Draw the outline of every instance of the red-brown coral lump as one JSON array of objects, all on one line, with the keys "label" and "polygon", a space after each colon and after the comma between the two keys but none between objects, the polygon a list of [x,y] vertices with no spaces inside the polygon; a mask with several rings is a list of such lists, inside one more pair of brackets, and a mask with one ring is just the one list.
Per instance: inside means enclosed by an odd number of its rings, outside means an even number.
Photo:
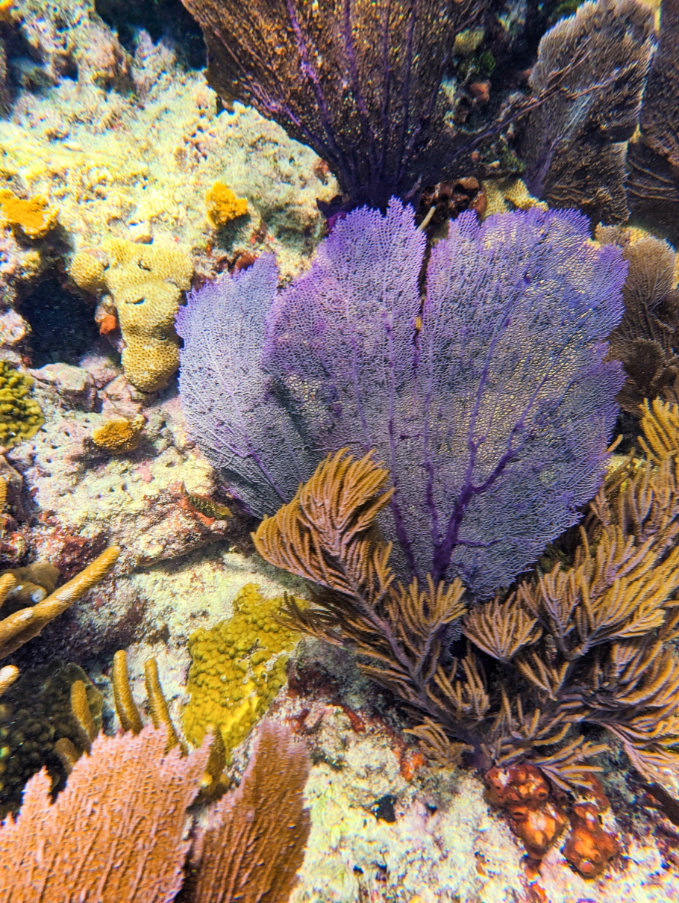
[{"label": "red-brown coral lump", "polygon": [[579,873],[588,878],[595,878],[602,874],[610,860],[619,853],[619,845],[615,836],[604,830],[597,807],[592,803],[578,803],[573,808],[571,816],[572,829],[562,851],[566,859]]},{"label": "red-brown coral lump", "polygon": [[517,764],[505,769],[494,767],[486,773],[485,778],[487,786],[486,797],[489,802],[504,809],[508,816],[512,830],[523,842],[530,858],[541,859],[567,826],[568,819],[558,805],[549,799],[550,787],[542,774],[535,766],[528,764]]},{"label": "red-brown coral lump", "polygon": [[512,830],[523,842],[529,856],[534,859],[541,859],[561,834],[568,823],[567,817],[553,801],[547,800],[536,808],[522,805],[513,805],[507,809]]},{"label": "red-brown coral lump", "polygon": [[486,797],[491,804],[504,808],[517,804],[535,808],[547,800],[549,796],[549,786],[542,774],[536,767],[529,764],[517,764],[504,769],[497,767],[493,767],[486,773],[485,778],[487,786]]}]

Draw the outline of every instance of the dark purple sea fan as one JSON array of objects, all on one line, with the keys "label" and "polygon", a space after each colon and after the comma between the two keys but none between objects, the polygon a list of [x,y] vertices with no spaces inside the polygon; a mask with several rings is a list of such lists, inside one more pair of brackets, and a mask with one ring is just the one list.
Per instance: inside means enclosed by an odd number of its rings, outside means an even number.
[{"label": "dark purple sea fan", "polygon": [[239,99],[280,124],[295,139],[309,146],[326,161],[351,203],[384,206],[392,195],[408,197],[429,182],[438,182],[453,153],[452,132],[446,118],[449,105],[441,85],[458,33],[471,25],[484,13],[487,3],[471,0],[250,0],[182,0],[203,29],[208,51],[208,82],[225,100]]},{"label": "dark purple sea fan", "polygon": [[[255,314],[251,306],[271,302],[273,264],[265,259],[254,270],[192,296],[179,324],[186,344],[182,354],[182,397],[193,435],[214,463],[226,453],[227,475],[237,473],[236,489],[257,514],[274,510],[281,495],[291,497],[298,479],[305,479],[324,455],[346,445],[359,454],[373,448],[390,469],[396,494],[381,529],[393,542],[403,576],[432,572],[436,580],[460,575],[479,596],[507,583],[540,555],[545,545],[577,519],[577,508],[594,495],[601,478],[605,449],[617,411],[614,399],[623,381],[618,364],[604,361],[607,335],[619,321],[626,266],[617,247],[598,247],[590,240],[586,219],[577,213],[534,210],[493,217],[480,226],[473,213],[462,215],[432,252],[424,301],[417,286],[425,242],[413,223],[413,211],[392,200],[385,216],[365,207],[350,214],[321,246],[309,271],[275,297],[268,314],[266,341],[262,341],[264,309]],[[248,317],[246,352],[224,352],[215,367],[204,332],[216,331],[220,349],[240,316]],[[232,421],[233,384],[244,399],[235,430]],[[212,313],[206,323],[204,296],[209,290]],[[210,410],[207,432],[200,428],[205,406]],[[245,353],[249,369],[231,363]],[[197,410],[197,396],[214,399]],[[246,435],[250,429],[265,432],[265,449],[258,434]],[[229,340],[234,345],[243,340],[243,329]],[[266,500],[255,508],[251,499]]]}]

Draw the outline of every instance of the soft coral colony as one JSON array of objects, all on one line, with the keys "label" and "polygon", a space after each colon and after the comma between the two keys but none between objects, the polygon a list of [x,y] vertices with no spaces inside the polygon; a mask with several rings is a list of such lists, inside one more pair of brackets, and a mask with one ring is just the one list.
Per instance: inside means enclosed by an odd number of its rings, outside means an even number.
[{"label": "soft coral colony", "polygon": [[[204,286],[178,305],[194,269],[187,258],[171,299],[155,341],[164,357],[153,380],[142,355],[138,388],[148,391],[168,382],[181,353],[180,395],[190,433],[244,511],[261,520],[253,541],[262,558],[312,584],[312,604],[287,597],[285,640],[291,627],[352,651],[362,672],[391,693],[422,746],[442,761],[465,761],[486,774],[490,798],[504,807],[531,855],[538,859],[564,828],[563,795],[593,788],[603,752],[617,743],[643,780],[676,794],[679,786],[679,614],[679,409],[676,405],[675,258],[666,242],[644,235],[639,242],[617,224],[630,217],[675,239],[678,197],[676,37],[679,3],[664,0],[659,41],[648,7],[630,0],[587,2],[543,37],[526,89],[495,101],[481,75],[490,60],[472,54],[491,18],[491,4],[462,0],[390,3],[284,0],[184,0],[204,29],[210,60],[208,79],[226,101],[245,100],[323,156],[343,192],[329,210],[331,231],[305,272],[283,287],[272,255]],[[265,722],[239,790],[208,806],[208,826],[186,839],[187,809],[223,780],[225,735],[242,710],[223,713],[189,731],[198,693],[184,719],[190,741],[217,727],[214,739],[188,755],[171,724],[153,665],[148,670],[149,703],[156,729],[142,728],[119,652],[114,669],[115,699],[126,734],[100,738],[80,688],[70,698],[88,755],[72,757],[66,790],[51,803],[45,773],[30,780],[20,815],[0,828],[0,898],[22,893],[6,863],[25,865],[26,895],[72,893],[99,899],[288,899],[310,829],[301,794],[309,769],[307,755],[281,728]],[[600,873],[617,848],[588,802],[572,807],[573,834],[564,849],[569,861],[588,877]],[[423,189],[460,176],[476,199],[433,240],[435,220],[415,209]],[[638,418],[640,433],[629,456],[612,468],[608,448],[622,403]],[[97,827],[97,808],[146,827],[125,835],[101,831],[89,854],[78,846],[83,824]],[[509,179],[529,208],[480,218],[492,193],[489,177]],[[87,583],[89,572],[47,597],[53,618],[113,566],[115,547]],[[2,621],[10,651],[40,630],[38,605]],[[644,251],[651,248],[667,290],[644,288]],[[83,284],[104,279],[92,255],[80,255]],[[451,111],[448,75],[455,54],[464,59]],[[492,63],[508,72],[513,50],[498,41]],[[225,630],[193,640],[194,647],[231,643]],[[255,683],[251,667],[233,656],[232,670]],[[653,378],[642,379],[639,362],[653,358]],[[133,306],[148,300],[148,278],[141,282]],[[131,335],[117,306],[129,363]],[[192,692],[207,680],[194,661]],[[263,844],[276,868],[262,870]],[[247,203],[228,194],[236,216]],[[553,209],[531,198],[518,176]],[[8,685],[17,675],[10,665],[0,675]],[[232,731],[241,740],[251,721]]]},{"label": "soft coral colony", "polygon": [[[423,28],[441,36],[472,24],[480,6],[448,3],[436,25],[410,10],[398,18],[413,59],[401,60],[389,18],[359,2],[346,7],[350,28],[335,28],[334,9],[294,4],[251,11],[260,26],[250,38],[237,5],[191,2],[209,41],[212,83],[226,96],[243,97],[322,153],[338,176],[346,210],[367,199],[383,210],[359,208],[335,224],[307,273],[279,292],[276,265],[269,257],[192,295],[177,317],[182,339],[181,393],[190,431],[248,511],[264,519],[254,538],[262,557],[316,585],[315,606],[302,610],[289,598],[289,618],[308,633],[355,650],[361,669],[401,699],[420,737],[441,754],[463,754],[484,771],[529,762],[561,790],[590,786],[605,733],[619,742],[644,780],[676,789],[679,675],[676,653],[676,408],[656,402],[642,414],[642,452],[603,478],[624,373],[608,356],[608,336],[620,325],[627,263],[613,245],[593,242],[588,219],[572,210],[516,212],[490,218],[481,226],[471,211],[450,224],[447,237],[429,249],[411,210],[389,195],[411,200],[433,167],[439,175],[472,159],[480,137],[439,122],[428,142],[429,117],[409,116],[409,103],[435,117],[445,63],[421,77],[416,49]],[[637,3],[588,3],[543,40],[526,107],[516,100],[495,122],[498,135],[510,120],[522,120],[527,177],[557,207],[579,206],[596,220],[624,221],[635,206],[651,224],[654,216],[625,187],[626,141],[633,136],[654,45],[651,15]],[[370,71],[380,73],[392,117],[364,99],[367,45],[352,43],[363,17],[374,13],[384,55]],[[281,59],[256,55],[258,38],[271,50],[285,33],[314,102],[297,111],[298,96],[280,76]],[[566,560],[522,577],[548,545],[580,520],[580,539]],[[337,77],[354,86],[344,106],[333,104]],[[579,184],[571,176],[573,155],[591,160]],[[668,43],[663,38],[654,71],[668,68]],[[665,2],[662,19],[671,31],[677,7]],[[582,41],[588,51],[563,59],[563,48]],[[401,136],[398,164],[388,157],[396,144],[391,127]],[[646,108],[668,103],[667,84]],[[659,224],[675,202],[668,187]],[[400,81],[400,63],[413,77]],[[603,167],[591,161],[597,145]],[[233,42],[220,40],[228,25]]]},{"label": "soft coral colony", "polygon": [[676,410],[657,402],[642,418],[644,461],[630,460],[609,476],[593,502],[572,560],[505,590],[578,515],[578,508],[597,491],[622,378],[619,366],[606,360],[606,337],[619,321],[626,264],[612,246],[596,247],[582,215],[539,211],[501,215],[479,226],[473,214],[463,214],[431,252],[423,302],[417,284],[425,245],[408,209],[393,201],[386,214],[358,209],[337,225],[306,275],[277,295],[275,267],[267,259],[192,296],[178,321],[184,341],[181,389],[191,429],[213,462],[258,515],[287,504],[261,524],[254,538],[258,551],[268,560],[324,588],[315,607],[302,612],[291,599],[289,613],[307,632],[355,648],[365,672],[394,691],[420,720],[422,736],[440,732],[464,746],[481,769],[530,758],[562,788],[582,781],[601,746],[583,738],[575,724],[597,724],[621,741],[632,762],[648,780],[661,783],[664,770],[676,768],[678,664],[673,648],[677,554]]}]

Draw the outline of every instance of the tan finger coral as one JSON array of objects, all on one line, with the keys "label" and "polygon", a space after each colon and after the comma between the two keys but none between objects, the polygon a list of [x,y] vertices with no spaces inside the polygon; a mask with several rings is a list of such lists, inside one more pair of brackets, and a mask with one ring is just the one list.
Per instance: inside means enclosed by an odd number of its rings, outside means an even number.
[{"label": "tan finger coral", "polygon": [[[118,547],[112,546],[107,549],[90,564],[64,585],[56,589],[48,596],[34,605],[20,609],[0,620],[0,660],[13,652],[29,640],[38,635],[42,629],[105,577],[111,571],[120,552]],[[10,574],[2,574],[0,578],[0,606],[10,592],[16,585],[16,578]]]}]

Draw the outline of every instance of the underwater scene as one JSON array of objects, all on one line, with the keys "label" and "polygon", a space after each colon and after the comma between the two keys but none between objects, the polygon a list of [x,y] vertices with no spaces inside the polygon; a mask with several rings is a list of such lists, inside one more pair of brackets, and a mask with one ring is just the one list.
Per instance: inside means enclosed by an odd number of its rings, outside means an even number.
[{"label": "underwater scene", "polygon": [[679,903],[679,0],[0,0],[0,903]]}]

